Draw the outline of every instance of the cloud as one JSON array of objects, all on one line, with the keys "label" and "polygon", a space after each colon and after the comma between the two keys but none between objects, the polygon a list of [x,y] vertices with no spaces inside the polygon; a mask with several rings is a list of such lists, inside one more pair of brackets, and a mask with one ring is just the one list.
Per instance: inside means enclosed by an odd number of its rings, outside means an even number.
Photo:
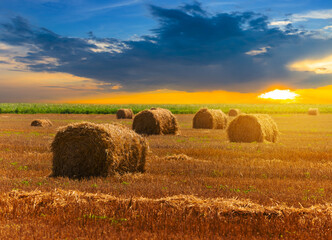
[{"label": "cloud", "polygon": [[84,12],[89,12],[104,11],[116,8],[118,8],[133,5],[137,4],[141,2],[141,0],[133,0],[129,1],[125,1],[104,5],[90,8],[85,10]]},{"label": "cloud", "polygon": [[31,26],[23,17],[17,17],[0,26],[0,42],[6,45],[24,47],[30,50],[23,56],[18,56],[13,59],[18,63],[23,64],[31,71],[40,72],[63,72],[86,78],[93,79],[97,82],[108,83],[112,86],[121,86],[123,91],[138,91],[160,89],[164,88],[189,91],[221,89],[248,91],[264,87],[275,81],[293,84],[298,84],[305,80],[309,84],[320,84],[319,80],[315,82],[305,73],[294,73],[287,68],[288,63],[315,54],[326,53],[331,40],[315,39],[300,32],[289,24],[283,29],[271,25],[267,16],[252,12],[241,12],[210,14],[198,2],[173,9],[168,9],[152,5],[149,6],[151,14],[158,21],[158,26],[151,30],[151,35],[141,36],[133,40],[121,40],[113,38],[97,38],[92,34],[87,38],[77,38],[61,36],[47,29]]},{"label": "cloud", "polygon": [[268,45],[267,47],[263,47],[257,50],[252,50],[245,53],[245,54],[249,55],[254,56],[262,54],[267,53],[267,51],[270,47]]},{"label": "cloud", "polygon": [[325,9],[321,10],[317,10],[311,11],[304,13],[296,14],[292,14],[291,19],[292,17],[293,22],[304,21],[306,21],[310,19],[332,19],[332,9]]},{"label": "cloud", "polygon": [[316,60],[311,59],[303,60],[295,62],[291,64],[290,64],[289,68],[294,71],[306,71],[313,72],[317,74],[331,74],[332,72],[332,55],[331,55],[321,59],[314,59]]},{"label": "cloud", "polygon": [[97,95],[109,92],[115,87],[121,87],[109,83],[97,82],[94,80],[86,78],[81,78],[70,74],[62,73],[32,72],[20,71],[16,71],[1,69],[0,84],[0,102],[48,102],[66,98],[84,98],[93,95]]},{"label": "cloud", "polygon": [[322,28],[325,30],[327,30],[332,29],[332,25],[329,25]]},{"label": "cloud", "polygon": [[284,26],[292,23],[291,21],[287,20],[280,20],[278,21],[273,21],[269,23],[269,25],[274,26]]},{"label": "cloud", "polygon": [[118,53],[122,53],[124,49],[128,49],[128,47],[125,43],[119,42],[114,42],[112,43],[108,41],[96,40],[90,39],[86,41],[90,44],[92,44],[95,46],[92,48],[90,48],[91,51],[99,53],[98,52]]}]

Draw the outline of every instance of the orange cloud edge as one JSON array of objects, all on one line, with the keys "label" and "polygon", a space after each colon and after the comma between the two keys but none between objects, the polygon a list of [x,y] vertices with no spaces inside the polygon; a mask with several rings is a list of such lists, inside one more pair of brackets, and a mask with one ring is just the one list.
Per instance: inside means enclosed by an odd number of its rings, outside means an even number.
[{"label": "orange cloud edge", "polygon": [[223,103],[246,104],[269,103],[295,103],[318,104],[332,104],[332,85],[310,89],[291,89],[291,91],[299,95],[299,96],[294,99],[280,100],[266,99],[258,98],[259,95],[266,92],[277,89],[290,89],[286,87],[274,85],[276,86],[271,86],[264,91],[257,93],[247,93],[233,92],[221,90],[196,92],[177,91],[165,89],[153,91],[136,93],[120,92],[117,93],[101,94],[94,96],[75,98],[77,99],[63,99],[56,102],[63,103],[106,104],[216,104]]}]

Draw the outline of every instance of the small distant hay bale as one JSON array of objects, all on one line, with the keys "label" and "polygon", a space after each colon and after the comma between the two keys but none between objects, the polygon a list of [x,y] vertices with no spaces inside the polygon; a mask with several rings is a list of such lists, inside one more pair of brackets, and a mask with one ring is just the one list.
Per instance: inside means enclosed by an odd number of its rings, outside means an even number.
[{"label": "small distant hay bale", "polygon": [[132,109],[119,109],[116,114],[117,119],[132,119],[134,114],[133,113]]},{"label": "small distant hay bale", "polygon": [[234,117],[238,116],[241,112],[239,109],[230,109],[228,115],[232,117]]},{"label": "small distant hay bale", "polygon": [[269,115],[265,114],[241,114],[232,120],[229,125],[227,129],[228,138],[232,142],[264,142],[262,141],[276,142],[279,135],[279,131],[277,126],[273,119]]},{"label": "small distant hay bale", "polygon": [[31,122],[31,126],[40,127],[49,127],[53,126],[53,125],[51,121],[47,119],[37,119],[35,120],[34,120]]},{"label": "small distant hay bale", "polygon": [[319,115],[319,109],[317,108],[309,108],[308,113],[310,115]]},{"label": "small distant hay bale", "polygon": [[227,126],[228,119],[226,115],[221,110],[217,110],[204,108],[198,111],[195,115],[193,119],[193,128],[212,129],[225,129]]},{"label": "small distant hay bale", "polygon": [[81,123],[74,123],[59,129],[52,143],[51,147],[53,154],[53,158],[52,177],[62,177],[77,178],[98,177],[96,176],[106,177],[110,175],[114,175],[116,172],[122,174],[128,172],[144,172],[148,144],[145,139],[126,127],[119,124],[97,124],[86,122]]},{"label": "small distant hay bale", "polygon": [[179,126],[178,122],[176,118],[169,110],[160,108],[152,108],[149,110],[144,110],[138,113],[134,118],[132,128],[134,130],[138,133],[141,134],[153,135],[154,134],[158,135],[175,134],[179,134]]}]

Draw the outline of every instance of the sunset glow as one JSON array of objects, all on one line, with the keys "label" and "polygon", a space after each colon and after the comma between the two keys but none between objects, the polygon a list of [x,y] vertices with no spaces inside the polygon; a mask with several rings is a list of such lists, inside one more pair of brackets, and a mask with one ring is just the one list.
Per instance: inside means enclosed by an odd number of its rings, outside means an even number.
[{"label": "sunset glow", "polygon": [[[54,0],[14,0],[12,1],[0,1],[0,9],[3,9],[0,27],[0,102],[88,103],[115,104],[131,103],[136,104],[164,103],[169,104],[234,103],[252,104],[261,103],[332,103],[331,85],[332,73],[332,50],[331,46],[332,34],[332,10],[325,6],[320,9],[315,0],[313,5],[301,3],[302,8],[283,5],[279,10],[274,1],[247,1],[235,0],[226,2],[219,0],[211,1],[172,0],[168,1],[152,0],[147,2],[139,0],[84,0],[76,1]],[[271,9],[271,15],[265,13],[262,9]],[[285,18],[285,13],[290,13],[289,17]]]},{"label": "sunset glow", "polygon": [[292,100],[299,96],[300,95],[293,92],[291,92],[288,88],[287,90],[283,90],[275,89],[275,90],[265,93],[262,94],[257,97],[260,98],[267,99],[282,100]]},{"label": "sunset glow", "polygon": [[321,59],[311,60],[312,59],[303,60],[296,62],[293,63],[289,66],[290,70],[295,71],[302,71],[313,72],[317,74],[328,74],[332,73],[332,55]]}]

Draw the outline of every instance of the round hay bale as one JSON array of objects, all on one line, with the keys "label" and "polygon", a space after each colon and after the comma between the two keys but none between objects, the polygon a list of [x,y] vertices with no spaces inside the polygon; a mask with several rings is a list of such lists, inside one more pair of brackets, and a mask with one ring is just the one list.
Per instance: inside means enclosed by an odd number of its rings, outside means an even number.
[{"label": "round hay bale", "polygon": [[319,109],[317,108],[309,108],[308,113],[310,115],[319,115]]},{"label": "round hay bale", "polygon": [[195,115],[193,119],[193,128],[212,129],[225,129],[227,125],[228,119],[226,115],[221,110],[217,110],[204,108],[198,111]]},{"label": "round hay bale", "polygon": [[241,114],[232,120],[229,125],[227,129],[228,139],[232,142],[264,142],[262,141],[276,142],[279,134],[279,131],[277,126],[273,119],[267,114]]},{"label": "round hay bale", "polygon": [[144,172],[148,144],[145,139],[126,127],[119,124],[97,124],[86,122],[81,123],[74,123],[59,129],[52,143],[51,147],[53,154],[53,159],[52,176],[57,177],[57,176],[73,178],[81,178],[99,176],[105,177],[113,174],[116,172],[120,173],[131,172]]},{"label": "round hay bale", "polygon": [[132,109],[119,109],[116,114],[117,119],[132,119],[134,114],[133,113]]},{"label": "round hay bale", "polygon": [[238,116],[241,112],[239,109],[230,109],[228,115],[232,117],[234,117]]},{"label": "round hay bale", "polygon": [[37,119],[35,120],[34,120],[31,122],[31,126],[40,127],[49,127],[53,126],[53,125],[51,121],[47,119]]},{"label": "round hay bale", "polygon": [[138,113],[134,118],[133,122],[132,129],[136,131],[137,133],[150,135],[155,134],[165,135],[166,134],[179,134],[179,126],[178,122],[176,118],[169,110],[160,108],[152,108],[149,110],[144,110]]}]

